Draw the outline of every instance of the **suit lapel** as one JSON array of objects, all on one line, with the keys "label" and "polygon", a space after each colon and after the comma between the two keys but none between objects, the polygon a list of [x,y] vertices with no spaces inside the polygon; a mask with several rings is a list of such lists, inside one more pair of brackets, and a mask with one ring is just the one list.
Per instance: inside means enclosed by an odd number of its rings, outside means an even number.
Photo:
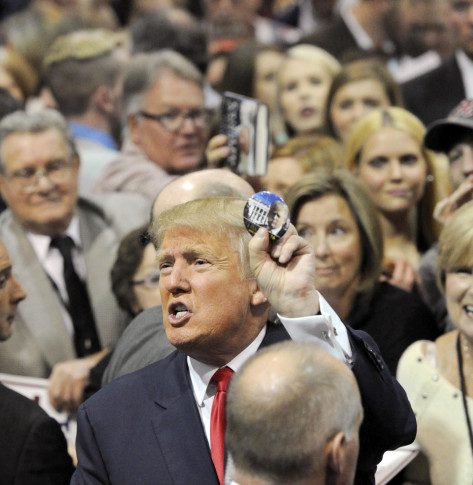
[{"label": "suit lapel", "polygon": [[174,483],[178,484],[197,483],[204,483],[210,485],[220,485],[211,459],[210,450],[195,400],[184,354],[177,352],[170,356],[167,366],[159,373],[166,378],[166,383],[162,382],[156,388],[153,393],[153,397],[158,409],[158,414],[152,420],[152,425],[164,460]]},{"label": "suit lapel", "polygon": [[15,274],[27,292],[28,296],[19,306],[18,314],[33,337],[49,366],[52,367],[56,362],[75,358],[75,353],[71,338],[64,323],[59,301],[51,282],[45,272],[23,230],[17,221],[12,218],[10,226],[11,231],[4,232],[4,240],[12,260]]},{"label": "suit lapel", "polygon": [[[101,344],[105,347],[116,340],[117,336],[113,331],[121,325],[117,320],[110,326],[110,316],[116,319],[121,318],[116,309],[117,306],[113,295],[110,290],[111,286],[109,271],[114,262],[119,241],[116,234],[104,221],[104,215],[97,215],[93,206],[84,207],[80,200],[78,212],[80,237],[87,270],[86,282],[90,300],[96,319],[96,324]],[[125,316],[121,314],[122,326],[125,326]]]}]

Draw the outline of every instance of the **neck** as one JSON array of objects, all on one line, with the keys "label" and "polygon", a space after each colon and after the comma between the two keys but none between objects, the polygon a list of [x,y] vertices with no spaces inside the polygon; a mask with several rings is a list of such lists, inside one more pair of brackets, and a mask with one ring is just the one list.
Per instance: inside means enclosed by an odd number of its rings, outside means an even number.
[{"label": "neck", "polygon": [[89,126],[96,129],[100,130],[112,136],[109,123],[107,119],[95,112],[91,111],[88,111],[80,115],[69,116],[69,121],[78,123]]},{"label": "neck", "polygon": [[334,291],[320,290],[324,297],[340,318],[344,319],[348,317],[354,305],[357,293],[353,287],[349,287],[342,291]]},{"label": "neck", "polygon": [[415,211],[411,209],[405,211],[392,213],[388,212],[379,212],[384,238],[390,238],[401,237],[407,241],[411,241],[415,242],[416,232],[416,224]]}]

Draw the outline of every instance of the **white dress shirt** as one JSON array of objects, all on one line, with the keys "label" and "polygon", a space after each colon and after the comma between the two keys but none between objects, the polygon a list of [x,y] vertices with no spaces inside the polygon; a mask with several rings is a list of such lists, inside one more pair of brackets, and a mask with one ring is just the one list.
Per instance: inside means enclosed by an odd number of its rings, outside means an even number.
[{"label": "white dress shirt", "polygon": [[[352,363],[352,352],[346,328],[336,313],[319,292],[320,315],[297,318],[286,318],[278,315],[279,319],[293,340],[318,342],[322,348],[349,365]],[[210,446],[210,423],[212,403],[216,392],[216,386],[208,384],[218,368],[200,362],[187,356],[187,363],[195,398],[207,439]],[[231,361],[226,365],[236,372],[248,358],[255,354],[264,338],[266,331],[266,325],[252,343]]]},{"label": "white dress shirt", "polygon": [[[29,232],[25,232],[35,252],[42,267],[55,285],[56,292],[65,324],[70,334],[74,333],[72,320],[66,306],[69,300],[63,274],[63,267],[64,261],[59,249],[50,246],[52,237]],[[79,219],[75,215],[64,233],[72,238],[76,246],[73,250],[73,260],[75,269],[81,279],[85,281],[86,273],[86,269],[85,260],[81,251],[81,244],[79,228]]]}]

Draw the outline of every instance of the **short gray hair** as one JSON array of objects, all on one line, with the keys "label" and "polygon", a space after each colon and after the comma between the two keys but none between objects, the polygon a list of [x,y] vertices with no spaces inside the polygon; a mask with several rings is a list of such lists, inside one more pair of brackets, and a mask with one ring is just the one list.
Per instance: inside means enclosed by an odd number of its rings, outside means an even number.
[{"label": "short gray hair", "polygon": [[157,52],[147,54],[143,53],[136,56],[131,60],[125,73],[123,88],[123,114],[126,119],[130,115],[136,114],[139,110],[143,108],[144,97],[147,92],[164,72],[171,72],[181,79],[196,83],[202,90],[204,81],[202,75],[195,65],[179,53],[169,49],[164,49]]},{"label": "short gray hair", "polygon": [[[269,346],[252,356],[233,377],[227,396],[227,425],[226,442],[236,468],[273,484],[292,484],[315,475],[323,460],[323,449],[327,441],[338,432],[344,432],[347,442],[356,438],[363,411],[360,397],[353,374],[333,357],[320,349],[316,343],[287,341]],[[273,364],[269,370],[269,361]]]},{"label": "short gray hair", "polygon": [[29,113],[22,111],[17,111],[3,118],[0,123],[0,171],[3,172],[5,167],[4,162],[1,157],[1,150],[4,140],[10,135],[20,133],[41,133],[51,129],[57,129],[63,137],[65,142],[71,159],[75,158],[78,154],[73,135],[68,123],[64,117],[57,111],[53,109],[45,109],[37,112]]}]

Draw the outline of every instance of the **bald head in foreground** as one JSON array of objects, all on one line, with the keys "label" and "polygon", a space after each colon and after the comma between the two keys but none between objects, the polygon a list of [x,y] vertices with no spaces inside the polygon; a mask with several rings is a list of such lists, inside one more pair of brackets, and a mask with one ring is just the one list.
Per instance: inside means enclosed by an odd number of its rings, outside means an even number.
[{"label": "bald head in foreground", "polygon": [[328,483],[340,485],[348,485],[353,483],[359,447],[358,432],[363,415],[359,390],[353,373],[346,365],[321,349],[316,344],[290,341],[264,348],[248,360],[232,380],[227,397],[227,425],[226,444],[235,466],[232,482],[241,485],[320,485]]}]

